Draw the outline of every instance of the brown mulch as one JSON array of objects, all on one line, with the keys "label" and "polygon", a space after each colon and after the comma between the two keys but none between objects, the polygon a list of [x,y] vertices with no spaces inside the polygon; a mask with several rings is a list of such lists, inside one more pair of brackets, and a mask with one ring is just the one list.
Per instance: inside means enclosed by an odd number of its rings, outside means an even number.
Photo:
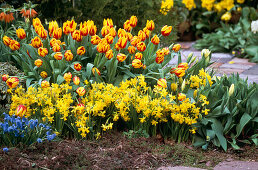
[{"label": "brown mulch", "polygon": [[64,140],[53,142],[46,142],[19,149],[17,148],[11,148],[9,152],[5,154],[1,149],[0,154],[0,169],[32,169],[36,168],[47,169],[76,169],[80,168],[85,169],[156,169],[162,166],[176,166],[180,165],[187,166],[192,166],[204,168],[210,168],[215,166],[220,162],[226,160],[248,160],[257,161],[257,147],[251,146],[245,146],[239,151],[230,150],[226,153],[219,149],[214,148],[207,151],[205,151],[191,147],[189,143],[184,143],[178,144],[169,140],[162,141],[156,138],[134,138],[130,139],[117,132],[106,134],[98,141],[84,140]]}]

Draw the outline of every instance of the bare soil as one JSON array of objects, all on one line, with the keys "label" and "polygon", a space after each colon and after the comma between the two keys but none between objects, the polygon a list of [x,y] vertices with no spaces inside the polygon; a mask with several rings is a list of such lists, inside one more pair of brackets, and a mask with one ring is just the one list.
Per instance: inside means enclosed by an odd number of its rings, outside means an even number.
[{"label": "bare soil", "polygon": [[22,148],[11,148],[9,152],[5,154],[1,149],[0,154],[0,169],[65,169],[156,169],[162,166],[187,166],[211,169],[220,162],[227,160],[257,161],[258,156],[257,147],[253,146],[244,146],[240,151],[228,150],[227,153],[219,149],[211,148],[206,151],[194,148],[188,143],[182,143],[178,144],[171,140],[165,140],[158,138],[134,138],[130,139],[126,137],[121,133],[117,132],[113,132],[104,135],[99,141],[83,140],[63,140],[52,142],[46,142],[39,144],[35,144],[31,146]]}]

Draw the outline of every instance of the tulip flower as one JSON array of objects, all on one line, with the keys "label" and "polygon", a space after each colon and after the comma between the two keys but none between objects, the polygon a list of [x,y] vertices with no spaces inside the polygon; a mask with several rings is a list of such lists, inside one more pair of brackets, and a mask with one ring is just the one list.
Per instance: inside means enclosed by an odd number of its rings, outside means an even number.
[{"label": "tulip flower", "polygon": [[72,74],[69,72],[64,74],[64,78],[67,83],[71,83],[70,82],[72,78]]},{"label": "tulip flower", "polygon": [[50,83],[48,81],[44,80],[41,82],[41,87],[44,88],[50,87]]},{"label": "tulip flower", "polygon": [[108,44],[113,44],[114,37],[109,34],[105,36],[105,40],[106,39]]},{"label": "tulip flower", "polygon": [[126,30],[128,32],[129,32],[133,29],[132,28],[130,24],[130,20],[128,20],[124,23],[123,27],[125,31]]},{"label": "tulip flower", "polygon": [[135,27],[137,25],[137,21],[138,21],[136,16],[131,16],[130,19],[130,25],[131,27]]},{"label": "tulip flower", "polygon": [[153,36],[153,38],[151,40],[151,41],[154,45],[158,45],[160,41],[159,37],[157,35]]},{"label": "tulip flower", "polygon": [[189,65],[188,67],[188,63],[180,63],[178,66],[178,68],[181,68],[185,70],[188,69]]},{"label": "tulip flower", "polygon": [[79,55],[84,55],[86,51],[84,46],[80,46],[79,48],[78,46],[77,53]]},{"label": "tulip flower", "polygon": [[12,39],[10,37],[4,36],[3,39],[4,44],[7,46],[9,46],[10,42]]},{"label": "tulip flower", "polygon": [[[44,29],[43,25],[42,27],[38,27],[38,31],[36,31],[40,38],[41,37],[42,39],[46,39],[48,34],[47,35],[47,31]],[[37,29],[36,28],[36,30],[37,30]]]},{"label": "tulip flower", "polygon": [[186,95],[182,93],[179,93],[178,96],[178,100],[181,101],[185,100],[186,99]]},{"label": "tulip flower", "polygon": [[120,28],[118,31],[118,36],[119,38],[123,37],[127,37],[127,32],[123,29]]},{"label": "tulip flower", "polygon": [[27,111],[27,110],[26,106],[22,105],[20,105],[16,108],[16,112],[15,115],[20,117],[21,118],[24,116]]},{"label": "tulip flower", "polygon": [[175,75],[180,78],[181,76],[182,78],[185,74],[185,69],[181,68],[177,68],[174,72]]},{"label": "tulip flower", "polygon": [[155,25],[153,21],[154,20],[147,20],[146,27],[148,30],[153,31],[155,27]]},{"label": "tulip flower", "polygon": [[113,50],[112,49],[108,51],[107,51],[105,55],[106,58],[110,60],[112,57],[113,59]]},{"label": "tulip flower", "polygon": [[92,24],[93,25],[89,25],[88,30],[88,31],[90,35],[90,36],[94,36],[95,35],[97,31],[97,27],[96,26]]},{"label": "tulip flower", "polygon": [[34,48],[38,48],[43,46],[43,44],[40,38],[39,37],[35,37],[35,38],[31,40],[31,44]]},{"label": "tulip flower", "polygon": [[124,49],[126,47],[127,43],[127,38],[126,37],[122,37],[120,38],[119,38],[117,43],[119,48]]},{"label": "tulip flower", "polygon": [[126,55],[121,53],[120,52],[117,56],[117,60],[120,62],[122,62],[126,59]]},{"label": "tulip flower", "polygon": [[142,52],[145,51],[146,47],[145,43],[143,42],[139,42],[137,45],[137,49]]},{"label": "tulip flower", "polygon": [[109,34],[110,27],[108,26],[103,26],[101,30],[102,37],[104,37]]},{"label": "tulip flower", "polygon": [[66,60],[67,61],[71,61],[73,59],[73,55],[71,51],[72,50],[67,50],[64,54],[64,56]]},{"label": "tulip flower", "polygon": [[25,33],[24,29],[20,28],[16,30],[16,34],[19,39],[24,39],[26,37],[26,33]]},{"label": "tulip flower", "polygon": [[60,52],[61,50],[61,46],[56,43],[55,43],[52,48],[53,51],[56,52]]},{"label": "tulip flower", "polygon": [[62,60],[63,56],[61,52],[57,52],[54,54],[54,58],[57,60]]},{"label": "tulip flower", "polygon": [[37,59],[38,60],[35,60],[34,64],[36,65],[34,66],[41,67],[43,63],[44,62],[40,59]]},{"label": "tulip flower", "polygon": [[78,87],[76,91],[79,96],[83,96],[86,92],[87,91],[83,88],[85,87]]},{"label": "tulip flower", "polygon": [[168,36],[171,32],[172,30],[172,26],[169,26],[165,25],[161,30],[161,34],[164,36]]},{"label": "tulip flower", "polygon": [[2,76],[2,81],[6,82],[8,80],[9,76],[10,75],[4,74]]},{"label": "tulip flower", "polygon": [[201,55],[205,57],[206,58],[210,55],[211,51],[208,49],[204,49],[201,51]]},{"label": "tulip flower", "polygon": [[88,28],[86,23],[85,21],[83,25],[81,22],[80,27],[80,34],[83,36],[87,36],[88,34]]},{"label": "tulip flower", "polygon": [[12,78],[8,78],[6,82],[6,83],[9,88],[13,88],[17,87],[17,86],[19,83],[19,79],[16,77],[10,77]]},{"label": "tulip flower", "polygon": [[54,30],[53,33],[53,38],[58,39],[60,39],[62,35],[62,29],[60,28],[58,28]]},{"label": "tulip flower", "polygon": [[43,48],[41,47],[39,48],[38,49],[38,53],[41,57],[45,57],[48,53],[48,49],[47,48]]},{"label": "tulip flower", "polygon": [[137,37],[139,36],[134,36],[131,40],[130,43],[132,44],[130,45],[137,46],[138,43],[142,41]]},{"label": "tulip flower", "polygon": [[167,88],[167,82],[165,78],[161,78],[157,81],[157,85],[163,88]]},{"label": "tulip flower", "polygon": [[142,60],[136,59],[135,58],[132,62],[132,66],[135,68],[141,68],[143,65],[141,61]]},{"label": "tulip flower", "polygon": [[74,68],[75,70],[80,71],[82,67],[81,64],[77,63],[75,65],[74,63]]},{"label": "tulip flower", "polygon": [[135,54],[135,59],[137,59],[141,60],[143,56],[143,54],[138,52]]},{"label": "tulip flower", "polygon": [[73,78],[73,82],[75,85],[79,85],[80,83],[80,78],[76,76]]},{"label": "tulip flower", "polygon": [[52,37],[52,35],[54,31],[54,30],[58,29],[59,26],[58,25],[57,21],[53,21],[49,22],[49,27],[48,28],[50,37],[51,35]]},{"label": "tulip flower", "polygon": [[79,30],[75,30],[72,34],[73,41],[74,40],[76,40],[78,42],[82,41],[82,35],[81,35]]},{"label": "tulip flower", "polygon": [[92,71],[92,72],[94,76],[96,71],[99,76],[101,75],[101,74],[98,68],[94,67],[93,66]]},{"label": "tulip flower", "polygon": [[96,45],[100,43],[101,39],[98,35],[95,35],[91,37],[91,43],[94,45]]},{"label": "tulip flower", "polygon": [[15,40],[10,40],[10,42],[9,46],[11,50],[16,51],[14,50],[19,50],[20,48],[20,43]]},{"label": "tulip flower", "polygon": [[46,78],[48,75],[46,71],[42,71],[40,74],[40,75],[42,78]]},{"label": "tulip flower", "polygon": [[103,26],[109,26],[110,28],[113,27],[113,23],[112,19],[106,18],[108,19],[104,19],[103,24]]},{"label": "tulip flower", "polygon": [[138,37],[141,41],[145,41],[146,37],[146,35],[141,29],[138,33]]},{"label": "tulip flower", "polygon": [[168,47],[166,47],[162,49],[162,52],[165,54],[163,55],[168,55],[170,52]]},{"label": "tulip flower", "polygon": [[128,48],[128,52],[131,54],[134,54],[136,50],[137,49],[133,46],[129,46]]},{"label": "tulip flower", "polygon": [[172,49],[174,52],[178,52],[181,48],[181,45],[179,44],[175,44]]}]

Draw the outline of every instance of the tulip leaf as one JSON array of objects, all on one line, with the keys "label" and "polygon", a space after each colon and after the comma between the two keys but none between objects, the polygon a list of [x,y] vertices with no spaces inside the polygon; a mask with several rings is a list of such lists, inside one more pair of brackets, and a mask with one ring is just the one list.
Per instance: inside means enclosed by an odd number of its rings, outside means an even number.
[{"label": "tulip leaf", "polygon": [[238,137],[242,131],[245,126],[252,118],[249,114],[245,113],[244,113],[240,120],[240,122],[236,127],[236,131],[237,133],[235,137]]},{"label": "tulip leaf", "polygon": [[225,137],[223,135],[223,127],[221,123],[221,122],[216,119],[214,119],[212,120],[213,124],[211,126],[215,133],[220,143],[220,144],[225,151],[227,150],[227,141]]}]

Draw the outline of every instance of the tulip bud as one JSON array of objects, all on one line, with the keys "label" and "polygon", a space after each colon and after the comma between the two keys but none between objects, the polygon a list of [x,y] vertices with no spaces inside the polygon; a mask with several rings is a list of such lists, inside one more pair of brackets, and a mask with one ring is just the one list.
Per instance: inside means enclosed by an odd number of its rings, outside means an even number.
[{"label": "tulip bud", "polygon": [[41,82],[41,87],[44,88],[50,87],[50,83],[48,81],[44,80]]},{"label": "tulip bud", "polygon": [[13,88],[17,87],[17,86],[19,83],[19,79],[16,77],[10,77],[12,78],[8,78],[6,82],[6,83],[9,88]]},{"label": "tulip bud", "polygon": [[73,82],[75,85],[79,85],[80,83],[80,78],[76,76],[73,78]]},{"label": "tulip bud", "polygon": [[204,49],[201,51],[201,55],[205,57],[206,58],[210,55],[211,51],[208,49]]},{"label": "tulip bud", "polygon": [[9,46],[10,42],[12,39],[10,37],[4,36],[3,39],[4,44],[7,46]]},{"label": "tulip bud", "polygon": [[193,97],[196,98],[197,96],[197,92],[199,91],[195,90],[193,94]]},{"label": "tulip bud", "polygon": [[76,92],[79,96],[83,96],[86,92],[87,91],[83,88],[85,87],[78,87],[76,91]]},{"label": "tulip bud", "polygon": [[9,76],[10,75],[4,74],[2,76],[2,81],[6,81],[5,82],[8,80]]},{"label": "tulip bud", "polygon": [[185,88],[185,84],[186,85],[185,79],[184,79],[182,84],[181,87],[182,92]]},{"label": "tulip bud", "polygon": [[188,64],[186,63],[180,63],[178,66],[178,68],[181,68],[185,70],[188,69]]},{"label": "tulip bud", "polygon": [[137,59],[141,60],[143,56],[143,54],[138,52],[135,54],[135,59]]},{"label": "tulip bud", "polygon": [[176,83],[171,83],[171,90],[175,92],[177,89],[178,84]]},{"label": "tulip bud", "polygon": [[229,89],[229,96],[231,96],[234,92],[234,84],[231,84],[230,88]]},{"label": "tulip bud", "polygon": [[147,20],[146,26],[148,30],[153,31],[155,27],[153,20]]},{"label": "tulip bud", "polygon": [[193,52],[192,52],[188,55],[187,60],[187,62],[188,64],[191,60],[193,55]]},{"label": "tulip bud", "polygon": [[154,45],[158,45],[160,41],[159,37],[157,35],[153,36],[153,38],[151,40],[151,41]]},{"label": "tulip bud", "polygon": [[136,16],[131,16],[130,21],[129,19],[130,25],[131,27],[135,27],[137,25],[137,21],[138,21]]},{"label": "tulip bud", "polygon": [[20,105],[16,108],[16,112],[15,115],[20,117],[21,118],[24,116],[27,111],[27,110],[26,106],[22,105]]}]

